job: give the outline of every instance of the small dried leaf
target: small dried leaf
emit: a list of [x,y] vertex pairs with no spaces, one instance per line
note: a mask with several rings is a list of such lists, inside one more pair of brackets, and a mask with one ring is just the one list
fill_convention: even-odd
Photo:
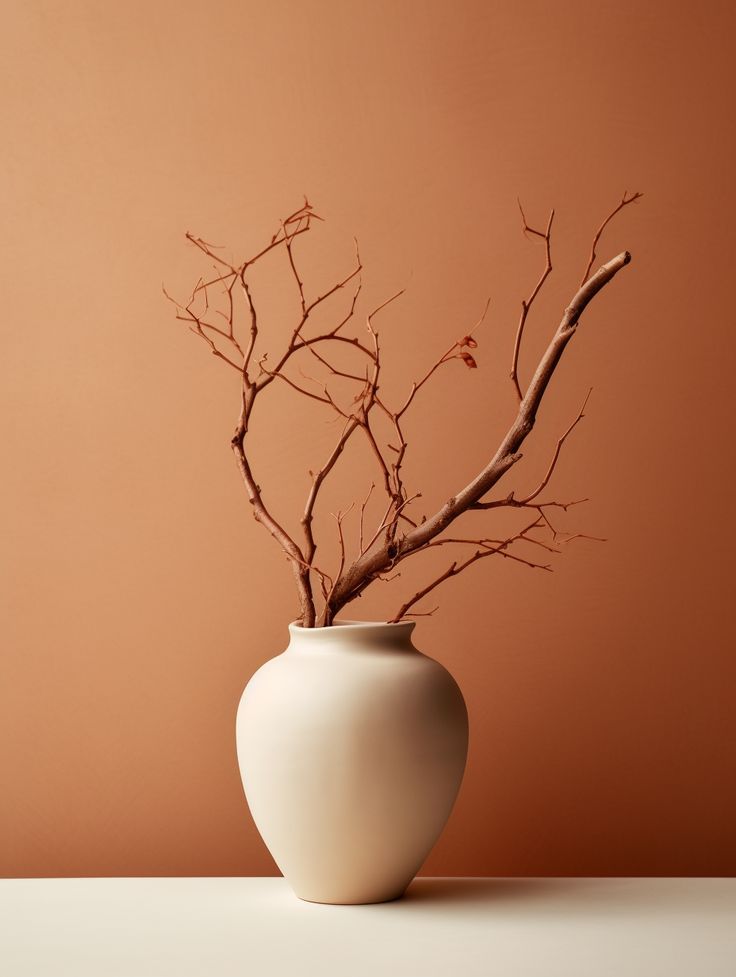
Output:
[[475,360],[470,353],[463,352],[459,354],[463,360],[468,368],[474,369],[477,368],[477,364]]
[[458,342],[458,346],[463,347],[476,348],[478,344],[476,340],[470,335],[466,335]]

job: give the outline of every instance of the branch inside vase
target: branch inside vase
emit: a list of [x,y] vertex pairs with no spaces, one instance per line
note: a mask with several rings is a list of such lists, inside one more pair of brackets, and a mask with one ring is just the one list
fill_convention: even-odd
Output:
[[[390,403],[382,388],[383,353],[376,322],[403,293],[403,289],[360,316],[362,262],[356,241],[352,266],[321,293],[311,297],[299,256],[301,243],[320,218],[308,201],[279,222],[275,234],[251,256],[236,262],[223,257],[222,248],[188,232],[186,238],[210,262],[211,273],[199,279],[186,300],[176,300],[164,289],[180,320],[203,342],[211,354],[239,375],[240,409],[231,444],[253,515],[281,547],[293,571],[299,603],[298,619],[304,627],[330,626],[339,612],[375,582],[394,579],[403,560],[437,547],[459,548],[463,554],[401,604],[391,621],[434,612],[415,608],[442,584],[482,559],[493,555],[536,569],[551,570],[551,564],[529,556],[530,550],[558,553],[560,544],[577,538],[598,539],[583,533],[563,534],[556,529],[549,512],[567,509],[585,500],[561,501],[545,497],[566,441],[583,418],[590,391],[578,413],[553,447],[547,468],[535,488],[523,494],[513,490],[493,499],[493,490],[522,460],[521,448],[532,429],[551,380],[587,306],[631,260],[628,250],[615,256],[591,273],[603,233],[613,218],[642,194],[625,194],[596,230],[583,280],[566,307],[528,383],[521,381],[519,367],[527,321],[536,300],[552,272],[552,209],[543,230],[530,224],[520,202],[523,234],[544,244],[544,265],[523,303],[512,346],[510,378],[518,401],[517,413],[485,465],[467,485],[459,487],[436,512],[418,517],[413,507],[423,492],[406,488],[405,463],[410,446],[404,421],[409,410],[420,410],[425,389],[439,373],[455,362],[475,371],[476,333],[488,313],[490,299],[473,328],[428,362],[396,405]],[[276,380],[294,396],[318,404],[340,424],[332,448],[312,472],[296,535],[286,529],[289,520],[275,513],[255,472],[249,437],[256,403],[259,416],[268,419],[268,391]],[[339,549],[336,567],[319,565],[315,517],[326,480],[334,477],[346,449],[356,436],[362,439],[376,472],[369,488],[350,487],[354,502],[332,515]],[[280,256],[296,300],[297,314],[282,346],[276,350],[262,327],[253,269]],[[498,539],[488,536],[489,510],[527,510],[535,518],[522,528]],[[465,513],[486,521],[475,534],[449,536],[449,528]],[[381,492],[384,500],[378,519],[370,525],[369,505]]]

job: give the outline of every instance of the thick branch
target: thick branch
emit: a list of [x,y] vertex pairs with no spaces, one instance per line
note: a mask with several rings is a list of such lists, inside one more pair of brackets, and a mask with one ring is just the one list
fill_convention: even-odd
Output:
[[567,345],[575,334],[580,317],[589,303],[631,259],[629,252],[623,252],[606,263],[579,289],[566,309],[556,332],[540,361],[512,424],[492,459],[468,485],[444,504],[435,514],[407,533],[403,539],[394,544],[391,553],[387,545],[378,546],[353,563],[336,583],[332,597],[333,613],[362,592],[372,579],[402,558],[437,536],[459,516],[480,500],[520,458],[519,449],[534,426],[536,416],[544,394]]

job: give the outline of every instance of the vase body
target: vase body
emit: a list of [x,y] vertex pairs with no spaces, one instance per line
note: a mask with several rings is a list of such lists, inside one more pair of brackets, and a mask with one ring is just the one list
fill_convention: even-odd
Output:
[[314,902],[350,904],[386,901],[400,896],[419,869],[447,821],[462,780],[467,754],[468,727],[465,703],[457,684],[443,666],[420,653],[410,642],[414,623],[381,624],[346,622],[327,628],[306,629],[291,624],[288,650],[262,666],[247,685],[240,702],[237,719],[237,751],[245,792],[255,824],[284,876],[300,898]]

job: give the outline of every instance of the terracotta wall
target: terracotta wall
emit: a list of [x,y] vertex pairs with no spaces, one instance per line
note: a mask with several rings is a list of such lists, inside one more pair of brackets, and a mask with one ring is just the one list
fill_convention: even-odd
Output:
[[[182,236],[189,229],[242,255],[256,249],[306,192],[326,222],[299,243],[309,288],[319,289],[349,264],[354,233],[362,245],[367,303],[406,285],[407,293],[382,322],[389,392],[399,391],[476,320],[490,294],[490,316],[478,333],[477,372],[453,363],[414,415],[409,473],[428,510],[476,472],[515,409],[508,371],[518,306],[541,270],[542,248],[521,235],[517,195],[536,225],[555,207],[554,272],[531,320],[521,373],[528,374],[583,271],[593,230],[626,188],[646,193],[610,227],[600,257],[630,248],[634,260],[590,310],[558,374],[511,488],[532,488],[589,387],[594,389],[584,420],[565,447],[551,496],[591,500],[559,517],[561,528],[607,538],[571,542],[549,574],[490,559],[444,587],[438,612],[417,626],[418,644],[450,666],[466,693],[473,727],[469,770],[453,820],[424,870],[431,874],[730,874],[736,869],[734,768],[733,547],[733,34],[736,18],[727,3],[441,2],[103,2],[31,0],[4,8],[0,88],[3,124],[2,235],[2,672],[0,718],[0,871],[6,875],[266,874],[275,871],[244,806],[233,749],[233,712],[248,675],[282,647],[295,607],[289,568],[266,534],[253,523],[227,444],[237,409],[237,380],[174,320],[159,285],[182,293],[205,268]],[[286,521],[335,428],[282,390],[256,436],[259,478]],[[356,449],[325,507],[345,506],[372,476],[369,456]],[[418,577],[376,587],[358,614],[377,619],[393,611]],[[264,301],[276,337],[290,303],[276,264]]]

